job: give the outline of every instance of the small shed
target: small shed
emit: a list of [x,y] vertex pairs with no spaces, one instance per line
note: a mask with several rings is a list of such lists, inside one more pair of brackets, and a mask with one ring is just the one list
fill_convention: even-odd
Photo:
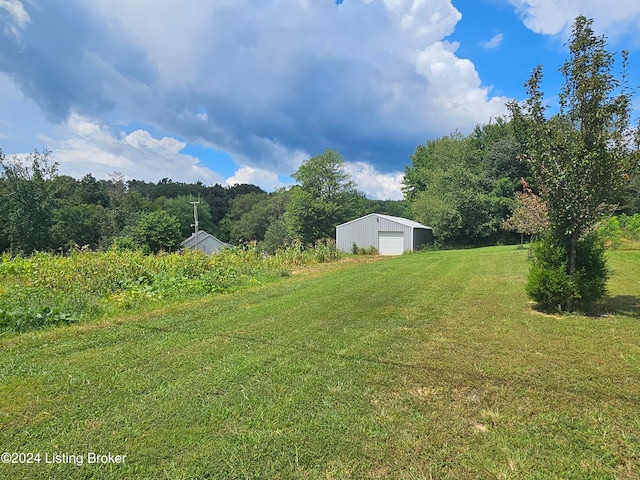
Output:
[[231,245],[223,242],[214,236],[202,230],[198,230],[197,242],[195,233],[185,240],[180,244],[182,248],[188,248],[191,250],[200,250],[207,254],[211,254],[219,252],[223,248],[231,247]]
[[405,252],[416,250],[421,246],[433,242],[432,228],[411,220],[404,218],[373,213],[337,226],[336,231],[336,243],[338,250],[351,253],[354,243],[360,248],[367,248],[374,246],[381,255],[399,255]]

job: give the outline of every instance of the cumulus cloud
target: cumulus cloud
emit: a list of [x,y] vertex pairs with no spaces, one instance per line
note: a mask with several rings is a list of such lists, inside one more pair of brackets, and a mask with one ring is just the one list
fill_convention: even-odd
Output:
[[627,34],[636,34],[640,23],[640,3],[635,0],[612,0],[608,1],[596,0],[508,0],[519,12],[525,25],[534,32],[550,35],[562,34],[567,36],[575,18],[581,14],[589,18],[594,18],[594,25],[597,31],[605,34],[610,37]]
[[345,170],[357,184],[359,190],[366,194],[369,198],[389,200],[400,200],[404,197],[401,190],[404,173],[402,172],[382,173],[376,170],[372,165],[362,162],[347,162],[345,165]]
[[[456,55],[457,45],[446,40],[462,17],[450,0],[349,0],[338,5],[333,1],[193,0],[185,3],[172,0],[94,0],[90,2],[49,1],[36,4],[9,0],[0,0],[2,10],[23,13],[12,13],[13,25],[20,25],[20,40],[0,35],[0,71],[9,75],[26,97],[32,99],[51,121],[62,125],[58,133],[72,135],[68,141],[56,136],[50,147],[73,163],[72,149],[76,141],[80,157],[95,147],[95,163],[101,168],[121,166],[136,176],[158,172],[142,152],[159,152],[160,167],[168,172],[183,172],[183,179],[198,171],[197,161],[179,154],[171,140],[115,136],[112,125],[127,125],[136,121],[188,141],[228,152],[239,166],[236,178],[251,178],[268,173],[269,183],[279,176],[291,174],[303,160],[328,148],[338,149],[348,161],[371,165],[373,177],[377,171],[394,178],[416,146],[427,139],[457,130],[470,131],[475,124],[504,113],[505,98],[492,96],[489,88],[483,85],[472,63]],[[89,145],[77,128],[78,118],[89,119],[99,127],[89,136],[98,146]],[[169,168],[169,160],[178,162],[176,168]],[[29,19],[18,23],[16,15]]]
[[272,191],[284,185],[279,179],[277,174],[258,168],[247,166],[242,166],[237,170],[233,176],[225,180],[224,184],[230,186],[237,184],[251,184],[256,185],[268,191]]
[[455,54],[458,44],[446,42],[436,42],[415,54],[414,60],[417,72],[427,80],[430,97],[423,100],[423,107],[428,109],[425,113],[431,124],[439,123],[444,132],[451,132],[462,125],[470,126],[487,121],[491,117],[495,117],[505,114],[505,103],[508,99],[504,97],[489,97],[489,88],[481,86],[480,78],[472,62],[466,59],[459,58]]
[[60,163],[60,173],[79,178],[90,172],[97,178],[106,178],[116,171],[125,175],[127,179],[144,179],[156,181],[166,177],[178,181],[189,182],[222,183],[222,177],[201,164],[197,158],[179,153],[187,144],[171,137],[154,138],[149,131],[137,130],[128,134],[118,131],[112,131],[100,125],[95,121],[77,114],[71,114],[68,120],[59,126],[56,135],[66,140],[57,140],[50,138],[41,139],[52,148],[55,160]]

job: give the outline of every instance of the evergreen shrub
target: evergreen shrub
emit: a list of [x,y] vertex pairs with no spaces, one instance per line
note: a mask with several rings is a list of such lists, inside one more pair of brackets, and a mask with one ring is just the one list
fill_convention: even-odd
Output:
[[526,290],[528,295],[537,302],[539,307],[544,310],[559,310],[588,309],[592,304],[606,294],[606,283],[610,275],[606,262],[603,244],[596,233],[590,233],[578,241],[575,272],[569,276],[568,253],[566,247],[562,246],[550,234],[533,243],[532,265],[529,274]]

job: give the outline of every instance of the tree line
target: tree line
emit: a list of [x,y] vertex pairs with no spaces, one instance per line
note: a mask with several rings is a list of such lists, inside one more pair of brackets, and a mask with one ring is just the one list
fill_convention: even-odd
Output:
[[296,240],[311,244],[320,238],[332,237],[335,224],[369,213],[376,212],[402,216],[406,214],[403,201],[379,201],[366,198],[343,171],[344,160],[338,152],[329,150],[307,161],[293,174],[299,185],[269,193],[254,185],[240,184],[229,186],[174,182],[166,177],[156,183],[126,179],[116,172],[107,180],[98,180],[89,173],[79,180],[59,173],[51,153],[35,151],[25,158],[9,157],[0,152],[0,251],[10,251],[16,254],[29,254],[35,251],[65,251],[72,247],[107,248],[113,245],[135,248],[140,247],[152,252],[176,249],[180,242],[193,233],[193,202],[197,201],[200,228],[231,244],[256,241],[266,250],[273,251]]
[[[433,228],[436,241],[442,246],[474,246],[516,242],[522,233],[530,235],[544,227],[546,209],[537,196],[539,185],[522,153],[528,151],[517,125],[512,119],[498,118],[484,125],[478,125],[471,134],[464,136],[458,132],[425,142],[412,154],[403,179],[404,201],[370,200],[362,193],[344,170],[345,160],[337,151],[330,149],[304,162],[292,175],[298,184],[269,193],[254,185],[244,184],[229,186],[175,182],[165,177],[156,183],[139,180],[126,180],[116,172],[106,180],[98,180],[89,173],[79,180],[59,173],[50,151],[34,152],[22,159],[8,158],[0,151],[0,212],[4,221],[0,226],[0,251],[28,254],[37,251],[65,251],[74,246],[96,249],[114,245],[133,248],[142,247],[152,252],[176,249],[180,242],[193,233],[193,202],[198,201],[199,228],[231,244],[255,241],[266,251],[272,252],[296,240],[309,244],[324,238],[333,238],[336,225],[373,212],[408,217]],[[640,211],[640,175],[635,173],[616,196],[617,213],[633,214]]]

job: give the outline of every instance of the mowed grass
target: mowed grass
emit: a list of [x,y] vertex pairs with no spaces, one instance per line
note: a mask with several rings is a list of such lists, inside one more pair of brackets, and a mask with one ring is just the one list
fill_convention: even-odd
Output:
[[[540,478],[640,479],[640,251],[621,251],[608,254],[614,274],[610,283],[610,297],[597,316],[550,316],[533,311],[523,291],[528,265],[526,252],[509,246],[469,250],[428,252],[368,262],[350,261],[307,268],[279,282],[133,316],[0,338],[0,451],[41,453],[43,460],[37,465],[0,464],[0,478],[21,479],[53,478],[148,479],[260,478],[325,479],[358,478]],[[86,464],[87,452],[127,455],[124,464]],[[83,455],[85,464],[44,464],[44,454]]]

